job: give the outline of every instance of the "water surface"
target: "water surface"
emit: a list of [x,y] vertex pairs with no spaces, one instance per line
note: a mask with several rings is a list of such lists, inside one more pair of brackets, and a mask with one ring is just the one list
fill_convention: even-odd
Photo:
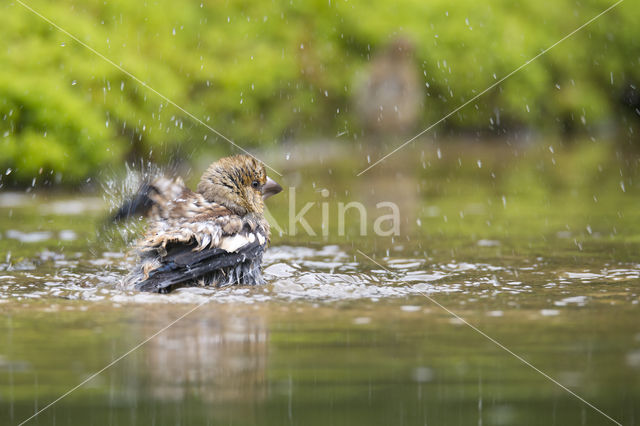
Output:
[[[424,162],[409,170],[400,165],[413,159],[403,158],[361,181],[354,177],[349,162],[314,169],[285,164],[285,184],[296,185],[298,211],[305,202],[329,203],[329,235],[321,235],[322,208],[313,209],[307,217],[318,235],[287,233],[288,194],[270,208],[284,232],[274,232],[273,245],[265,259],[266,286],[219,289],[182,289],[167,296],[122,291],[117,285],[135,261],[118,231],[101,229],[109,204],[99,193],[0,192],[0,424],[18,424],[194,307],[200,307],[32,420],[30,424],[134,425],[139,424],[297,424],[301,425],[414,424],[614,424],[608,419],[464,323],[464,319],[619,422],[632,425],[640,423],[640,221],[638,192],[633,184],[638,164],[619,157],[577,160],[537,153],[539,161],[519,162],[513,152],[479,155],[442,149],[444,155],[426,152]],[[401,236],[380,237],[370,232],[380,200],[396,201],[402,212]],[[369,206],[368,235],[358,235],[360,223],[351,216],[343,236],[338,231],[334,204],[357,199]],[[330,188],[329,198],[319,191]]]

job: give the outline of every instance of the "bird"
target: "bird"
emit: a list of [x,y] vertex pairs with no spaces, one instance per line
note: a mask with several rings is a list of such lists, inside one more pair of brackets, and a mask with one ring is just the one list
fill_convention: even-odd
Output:
[[357,82],[358,89],[355,94],[356,110],[367,135],[375,140],[386,139],[392,135],[403,135],[414,128],[420,113],[423,96],[423,92],[418,71],[413,60],[414,46],[412,42],[402,37],[397,37],[385,49],[374,57],[366,74],[361,76],[361,81]]
[[137,216],[146,216],[148,220],[146,231],[136,245],[138,262],[124,280],[125,288],[148,292],[167,293],[177,288],[187,286],[205,286],[222,287],[236,284],[257,285],[264,283],[261,270],[262,257],[270,241],[270,227],[264,215],[264,200],[282,191],[282,187],[267,175],[264,163],[250,155],[241,154],[222,158],[210,165],[203,174],[195,192],[188,188],[180,177],[155,176],[142,183],[136,194],[121,206],[111,218],[116,222]]

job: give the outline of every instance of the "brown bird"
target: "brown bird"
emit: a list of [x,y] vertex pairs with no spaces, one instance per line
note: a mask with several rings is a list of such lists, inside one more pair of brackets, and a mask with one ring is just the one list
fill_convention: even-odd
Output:
[[375,139],[383,140],[395,135],[404,135],[415,127],[420,112],[424,94],[420,81],[420,76],[413,60],[414,45],[407,39],[403,38],[396,38],[381,52],[375,56],[365,78],[360,82],[356,95],[356,108],[367,135]]
[[261,272],[262,257],[270,240],[270,227],[264,216],[264,199],[281,192],[282,187],[266,175],[265,164],[248,155],[239,155],[220,159],[209,166],[202,176],[195,192],[189,189],[180,178],[157,177],[142,185],[136,195],[119,209],[113,219],[117,221],[136,215],[146,215],[150,219],[146,233],[137,246],[139,263],[124,281],[128,287],[143,291],[166,293],[175,288],[187,285],[207,285],[219,287],[236,284],[255,285],[264,283]]

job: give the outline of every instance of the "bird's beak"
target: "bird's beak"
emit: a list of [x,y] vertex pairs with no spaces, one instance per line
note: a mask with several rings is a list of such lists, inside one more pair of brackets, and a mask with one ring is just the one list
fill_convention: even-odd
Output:
[[263,200],[265,200],[269,197],[273,195],[275,195],[282,191],[283,188],[275,181],[269,177],[267,177],[267,182],[263,185],[262,190],[262,194]]

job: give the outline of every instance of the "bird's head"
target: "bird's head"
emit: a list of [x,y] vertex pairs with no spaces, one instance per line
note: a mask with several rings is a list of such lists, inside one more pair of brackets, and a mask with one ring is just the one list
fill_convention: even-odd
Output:
[[202,176],[197,188],[198,192],[203,195],[206,200],[223,205],[236,214],[243,215],[250,213],[262,214],[264,210],[264,200],[270,196],[278,193],[283,189],[280,185],[267,176],[264,164],[250,155],[237,155],[223,158],[211,164]]

